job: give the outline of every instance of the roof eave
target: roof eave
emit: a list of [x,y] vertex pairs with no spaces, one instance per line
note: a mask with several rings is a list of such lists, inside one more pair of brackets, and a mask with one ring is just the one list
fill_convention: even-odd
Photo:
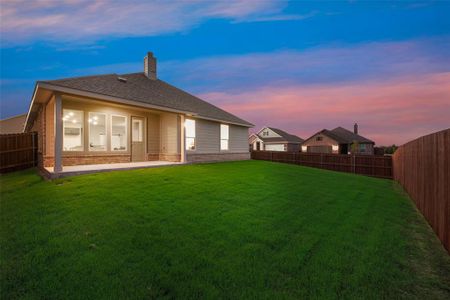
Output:
[[42,81],[38,81],[36,84],[29,110],[25,124],[29,124],[28,123],[29,114],[33,105],[35,96],[39,88],[47,89],[58,92],[98,99],[117,103],[136,106],[170,112],[178,113],[190,116],[201,119],[209,120],[231,124],[250,128],[255,126],[249,122],[248,124],[244,123],[234,122],[212,118],[207,117],[203,116],[191,111],[180,110],[162,106],[154,105],[133,100],[126,99],[92,92],[71,88],[61,86]]

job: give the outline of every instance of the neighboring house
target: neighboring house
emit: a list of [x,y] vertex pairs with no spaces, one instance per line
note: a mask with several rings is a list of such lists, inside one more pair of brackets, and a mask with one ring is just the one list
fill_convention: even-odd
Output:
[[149,161],[197,162],[210,161],[241,160],[250,158],[248,146],[248,130],[252,124],[165,82],[157,78],[156,59],[150,51],[144,59],[144,72],[119,75],[113,74],[81,77],[37,82],[34,91],[26,121],[25,131],[37,131],[39,135],[38,153],[40,166],[52,167],[55,173],[61,172],[63,166],[91,164]]
[[0,134],[7,134],[22,133],[23,131],[26,118],[26,114],[23,114],[0,120]]
[[353,132],[341,127],[338,127],[332,130],[324,129],[305,140],[302,145],[302,152],[323,153],[348,154],[354,153],[373,155],[374,153],[374,142],[358,134],[358,126],[355,122]]
[[300,152],[300,146],[303,141],[300,137],[290,134],[282,130],[276,128],[270,127],[264,127],[256,134],[250,135],[249,140],[250,149],[256,150],[273,151],[279,151]]

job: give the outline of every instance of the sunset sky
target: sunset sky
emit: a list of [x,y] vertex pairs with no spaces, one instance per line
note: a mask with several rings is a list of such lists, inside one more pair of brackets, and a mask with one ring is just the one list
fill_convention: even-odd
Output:
[[377,145],[400,144],[419,136],[450,127],[450,2],[398,2],[363,2],[359,1],[335,2],[225,1],[221,2],[181,1],[114,1],[84,0],[48,1],[1,1],[0,13],[1,37],[1,119],[27,112],[35,80],[113,73],[143,72],[143,58],[147,51],[153,51],[158,59],[158,77],[255,124],[254,131],[265,125],[280,128],[305,138],[324,128],[332,129],[341,126],[351,129],[354,122],[358,122],[361,134],[375,141]]

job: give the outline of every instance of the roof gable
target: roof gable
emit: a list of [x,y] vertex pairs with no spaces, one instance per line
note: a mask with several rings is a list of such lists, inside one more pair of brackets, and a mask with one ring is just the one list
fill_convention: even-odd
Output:
[[[262,128],[258,134],[259,138],[266,142],[281,142],[298,143],[302,143],[304,140],[297,136],[288,133],[280,129],[271,127],[264,127],[263,130]],[[274,134],[267,136],[265,136],[261,134],[264,130],[269,130],[269,131]]]

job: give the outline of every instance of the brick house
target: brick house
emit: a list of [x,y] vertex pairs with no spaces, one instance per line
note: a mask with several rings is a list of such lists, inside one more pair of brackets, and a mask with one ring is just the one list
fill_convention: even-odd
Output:
[[374,154],[374,142],[358,134],[358,126],[355,122],[353,132],[342,127],[338,127],[332,130],[324,129],[316,133],[307,139],[302,144],[302,152],[319,153],[349,154],[354,153],[372,155]]
[[112,74],[71,78],[48,81],[37,81],[23,131],[38,131],[39,140],[38,154],[40,167],[52,167],[54,173],[62,172],[64,166],[151,161],[194,162],[236,160],[249,159],[248,139],[248,130],[252,124],[157,78],[156,59],[150,51],[144,58],[144,72],[120,75]]
[[278,151],[299,152],[301,144],[304,140],[299,137],[295,135],[290,134],[280,129],[275,128],[271,127],[263,127],[258,133],[250,135],[249,140],[249,145],[251,150]]

